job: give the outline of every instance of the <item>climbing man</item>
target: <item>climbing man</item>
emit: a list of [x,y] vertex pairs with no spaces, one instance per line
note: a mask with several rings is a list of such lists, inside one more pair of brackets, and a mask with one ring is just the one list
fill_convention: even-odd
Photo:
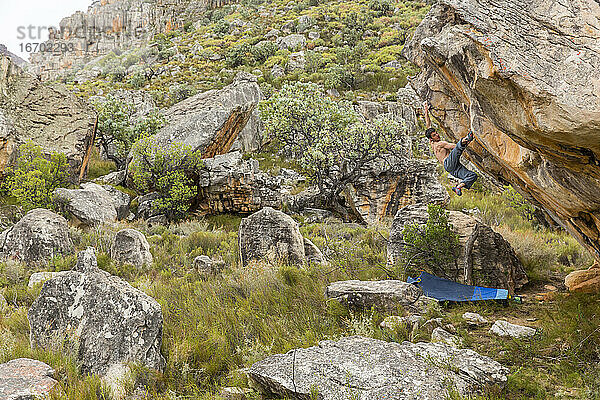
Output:
[[442,140],[435,128],[431,128],[431,123],[429,115],[429,103],[424,101],[423,105],[426,124],[426,129],[425,136],[429,139],[433,151],[436,157],[443,165],[446,171],[455,177],[462,180],[457,186],[451,188],[458,196],[462,196],[462,188],[470,189],[477,178],[477,174],[469,170],[460,163],[460,158],[467,145],[475,138],[471,129],[468,135],[459,140],[457,144],[453,144]]

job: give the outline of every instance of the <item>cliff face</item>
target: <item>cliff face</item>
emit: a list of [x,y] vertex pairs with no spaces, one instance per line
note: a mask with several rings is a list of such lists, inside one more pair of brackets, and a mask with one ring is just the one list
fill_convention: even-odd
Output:
[[31,141],[42,147],[44,153],[48,155],[54,152],[60,152],[65,154],[69,163],[73,181],[77,181],[85,174],[89,155],[93,144],[96,124],[96,114],[81,100],[77,98],[61,85],[46,85],[35,77],[24,72],[7,57],[0,54],[0,172],[13,163],[17,155],[18,146]]
[[44,45],[46,51],[33,53],[30,60],[33,65],[32,71],[40,76],[43,80],[54,79],[75,66],[84,64],[96,57],[108,54],[112,51],[123,51],[137,47],[149,41],[155,33],[167,32],[173,29],[181,28],[185,22],[197,20],[201,14],[209,8],[221,6],[233,1],[230,0],[108,0],[97,0],[84,12],[78,12],[62,20],[57,30],[50,32],[50,38]]
[[456,140],[473,127],[477,140],[469,147],[468,156],[479,168],[512,185],[547,211],[600,259],[600,3],[596,0],[570,0],[562,2],[535,0],[527,2],[514,2],[507,0],[441,0],[427,15],[404,50],[404,55],[422,68],[421,72],[411,83],[421,98],[431,101],[434,115],[451,139]]

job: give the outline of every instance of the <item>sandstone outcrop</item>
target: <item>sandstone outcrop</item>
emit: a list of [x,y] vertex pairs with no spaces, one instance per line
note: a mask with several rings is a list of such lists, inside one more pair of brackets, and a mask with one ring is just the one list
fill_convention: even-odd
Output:
[[327,286],[325,294],[328,299],[333,299],[350,308],[368,310],[374,307],[382,311],[391,312],[397,311],[398,307],[404,308],[407,312],[420,314],[424,313],[431,307],[436,307],[438,303],[437,300],[425,296],[420,288],[414,285],[398,280],[367,281],[353,280],[341,281],[334,282]]
[[0,234],[0,258],[9,259],[31,266],[46,266],[54,256],[65,255],[73,252],[73,243],[70,237],[67,220],[54,212],[44,209],[35,209],[30,211],[18,222],[13,226]]
[[[461,283],[508,289],[510,294],[528,282],[524,268],[511,245],[499,234],[473,217],[459,211],[449,211],[449,222],[453,227],[453,231],[458,235],[459,245],[459,255],[455,262],[445,268],[443,277]],[[393,222],[388,243],[388,260],[390,264],[395,264],[400,259],[402,250],[402,232],[406,224],[415,223],[423,226],[428,220],[427,205],[418,204],[405,207],[398,211]]]
[[457,349],[442,343],[390,343],[379,340],[357,336],[353,336],[334,341],[321,341],[318,346],[290,351],[285,354],[274,355],[252,365],[247,373],[264,394],[295,399],[309,399],[316,389],[319,399],[330,400],[353,398],[364,400],[415,399],[444,400],[448,398],[448,387],[453,387],[462,396],[468,396],[488,385],[503,385],[507,380],[508,369],[497,362],[468,349]]
[[210,90],[191,97],[173,106],[163,113],[169,122],[156,136],[158,143],[166,145],[174,142],[183,143],[189,145],[195,150],[201,150],[204,158],[210,158],[234,150],[251,151],[255,150],[260,146],[262,139],[262,124],[255,106],[264,98],[255,76],[244,72],[239,72],[236,76],[233,83],[220,90]]
[[503,320],[497,320],[490,329],[490,333],[492,333],[503,337],[522,338],[526,338],[534,336],[536,332],[536,329],[529,327],[513,324]]
[[40,80],[17,67],[8,57],[0,54],[0,172],[16,160],[19,146],[30,141],[42,147],[43,153],[48,156],[52,153],[58,152],[66,155],[72,180],[76,183],[85,175],[96,129],[96,113],[82,101],[69,92],[67,88],[59,84],[42,84]]
[[571,272],[565,279],[565,286],[567,286],[568,290],[572,292],[591,293],[600,293],[600,264],[596,263],[593,266],[586,270],[580,270]]
[[205,167],[201,173],[199,185],[198,210],[201,214],[215,214],[225,212],[247,214],[258,211],[264,207],[282,208],[286,197],[286,190],[289,194],[285,176],[275,177],[260,171],[258,161],[252,159],[244,160],[241,152],[236,151],[203,160]]
[[111,253],[111,257],[115,262],[123,264],[124,263],[131,264],[139,268],[152,265],[153,258],[150,252],[150,246],[145,236],[140,232],[134,229],[125,229],[116,233],[114,237],[110,252]]
[[19,358],[0,365],[0,398],[4,400],[34,400],[47,397],[57,382],[53,377],[55,372],[51,367],[41,361],[23,358]]
[[431,101],[433,114],[449,137],[454,141],[465,135],[471,127],[476,131],[476,138],[466,152],[467,157],[479,168],[503,182],[507,182],[544,209],[567,229],[600,260],[600,108],[600,4],[595,0],[573,0],[566,3],[537,0],[521,3],[485,0],[442,0],[433,6],[404,49],[404,55],[422,69],[411,83],[421,98]]
[[49,349],[59,349],[63,346],[75,351],[82,373],[105,374],[111,366],[124,362],[139,362],[151,368],[160,369],[164,366],[164,360],[160,352],[162,337],[162,327],[163,321],[161,307],[156,301],[144,293],[134,288],[126,282],[98,268],[94,248],[90,248],[79,253],[77,263],[73,270],[61,272],[55,277],[45,283],[38,298],[34,301],[28,312],[31,346]]

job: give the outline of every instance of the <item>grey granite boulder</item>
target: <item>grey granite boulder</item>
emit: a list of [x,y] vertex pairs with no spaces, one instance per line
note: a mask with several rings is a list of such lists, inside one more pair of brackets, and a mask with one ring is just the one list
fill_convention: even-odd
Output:
[[412,313],[423,313],[430,307],[437,307],[437,301],[424,295],[422,290],[415,285],[398,280],[369,281],[351,280],[343,281],[334,282],[327,286],[325,296],[330,299],[334,299],[352,308],[361,309],[369,309],[372,307],[388,311],[395,311],[399,305]]
[[305,253],[307,261],[318,264],[323,264],[327,263],[323,254],[321,251],[313,242],[306,238],[304,238],[304,245]]
[[117,186],[121,185],[125,182],[127,174],[125,170],[118,171],[112,172],[108,174],[95,179],[94,182],[101,184],[103,183]]
[[280,37],[275,41],[280,50],[288,50],[292,51],[298,49],[304,48],[306,44],[306,37],[301,34],[292,34],[284,37]]
[[144,265],[151,266],[153,259],[152,255],[150,252],[150,246],[144,234],[134,229],[125,229],[116,233],[113,239],[111,250],[111,258],[118,263],[122,264],[126,263],[131,264],[139,268],[143,267]]
[[46,397],[58,382],[53,378],[55,371],[49,366],[41,361],[23,358],[19,358],[0,365],[0,399],[5,400],[34,400]]
[[54,256],[68,254],[73,251],[73,244],[69,234],[69,227],[65,218],[51,211],[44,209],[35,209],[30,211],[18,222],[12,227],[0,234],[0,256],[4,259],[11,259],[32,266],[46,266]]
[[34,301],[28,312],[31,346],[45,349],[70,348],[75,349],[82,373],[105,374],[112,365],[124,362],[138,362],[151,368],[162,369],[164,365],[164,360],[160,352],[162,337],[162,329],[163,319],[160,305],[153,299],[144,293],[134,288],[126,282],[98,268],[94,248],[90,248],[79,253],[77,263],[73,270],[63,272],[45,283],[38,298]]
[[466,323],[472,326],[478,326],[488,324],[489,322],[488,320],[479,314],[470,312],[467,312],[463,313],[462,317],[466,322]]
[[468,396],[487,385],[503,385],[507,380],[508,369],[491,359],[468,349],[457,349],[442,343],[390,343],[365,337],[353,336],[334,341],[324,341],[313,347],[296,349],[284,354],[274,355],[252,365],[247,375],[264,394],[301,400],[313,398],[310,393],[318,392],[318,400],[354,399],[359,400],[382,400],[403,399],[444,400],[448,398],[448,389],[451,385],[463,396]]
[[[452,231],[458,235],[459,245],[459,254],[455,262],[451,263],[444,267],[444,278],[450,279],[460,283],[508,289],[510,293],[524,285],[528,280],[523,266],[509,242],[491,228],[472,216],[458,211],[449,211],[449,222],[452,226]],[[402,234],[404,227],[408,224],[424,225],[428,219],[427,204],[414,204],[401,208],[394,218],[390,232],[387,251],[389,264],[393,264],[400,261],[403,248],[403,239]]]
[[89,182],[81,185],[81,189],[73,189],[59,188],[54,191],[55,201],[59,206],[63,212],[67,213],[73,217],[77,223],[90,226],[113,222],[119,217],[126,218],[128,213],[129,199],[128,195],[110,186],[102,186]]
[[502,337],[523,338],[533,337],[536,333],[536,329],[529,327],[513,324],[503,320],[497,320],[490,329],[490,333],[492,333]]
[[243,266],[247,266],[251,261],[265,259],[271,262],[280,261],[291,264],[300,265],[304,263],[306,259],[304,244],[304,239],[301,234],[297,223],[289,216],[282,212],[266,206],[261,210],[243,219],[239,228],[239,242],[240,256]]

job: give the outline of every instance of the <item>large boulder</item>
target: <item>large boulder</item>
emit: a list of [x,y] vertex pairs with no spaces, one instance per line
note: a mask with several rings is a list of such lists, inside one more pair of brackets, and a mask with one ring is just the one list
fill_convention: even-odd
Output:
[[263,99],[263,94],[259,87],[255,76],[249,73],[239,72],[232,84],[220,90],[212,90],[198,94],[176,104],[163,113],[169,119],[169,123],[155,136],[160,145],[168,145],[172,143],[183,143],[201,151],[203,158],[210,158],[233,150],[252,151],[258,149],[262,141],[262,124],[255,106]]
[[152,255],[150,252],[150,246],[144,234],[134,229],[124,229],[115,234],[111,248],[111,258],[118,263],[128,263],[140,268],[144,266],[151,266],[153,259]]
[[239,228],[239,242],[240,256],[243,266],[247,266],[250,262],[265,259],[269,261],[280,261],[291,264],[302,265],[306,260],[306,255],[304,247],[304,239],[301,234],[297,223],[289,216],[282,212],[266,206],[261,210],[243,219]]
[[9,259],[31,266],[46,266],[54,256],[69,254],[73,251],[73,243],[70,237],[68,224],[65,218],[46,209],[35,209],[30,211],[18,222],[12,227],[0,234],[0,258]]
[[600,260],[600,109],[600,26],[598,19],[600,4],[597,0],[572,0],[567,3],[539,0],[517,3],[507,0],[441,0],[434,5],[416,30],[412,39],[404,48],[404,55],[420,67],[420,74],[410,82],[420,96],[432,102],[432,113],[452,141],[464,136],[471,127],[476,131],[476,138],[465,154],[478,168],[511,185],[544,209],[567,229]]
[[113,222],[119,218],[125,218],[128,213],[130,199],[129,195],[110,186],[101,186],[95,183],[89,182],[81,185],[82,189],[73,189],[59,188],[54,191],[55,201],[62,210],[73,217],[78,224],[87,225],[98,225]]
[[0,398],[4,400],[34,400],[47,397],[57,382],[53,377],[55,372],[51,367],[41,361],[23,358],[19,358],[0,365]]
[[73,270],[63,272],[45,283],[38,298],[34,301],[28,312],[31,346],[54,350],[63,346],[74,349],[83,373],[105,374],[111,366],[123,362],[138,362],[155,369],[163,369],[164,360],[160,352],[162,337],[162,329],[163,319],[160,305],[153,299],[144,293],[134,288],[126,282],[98,268],[94,248],[89,248],[79,253],[77,263]]
[[[446,266],[444,277],[465,284],[486,286],[507,289],[511,293],[528,282],[524,268],[511,245],[498,233],[472,216],[456,211],[449,211],[449,222],[458,236],[460,251],[455,263]],[[417,204],[405,207],[398,211],[393,221],[387,248],[389,264],[396,264],[400,258],[403,247],[403,230],[406,224],[416,223],[422,225],[426,223],[428,219],[427,205]]]
[[96,116],[93,110],[82,100],[73,95],[63,84],[43,84],[36,77],[25,72],[15,65],[7,56],[0,54],[0,172],[13,163],[17,157],[19,145],[29,142],[41,146],[46,157],[55,152],[66,154],[71,180],[77,182],[85,175],[95,133]]
[[274,355],[252,365],[247,374],[264,394],[295,399],[310,399],[316,390],[320,400],[334,400],[350,398],[364,400],[414,399],[443,400],[449,398],[448,388],[453,388],[462,396],[466,397],[489,385],[503,385],[507,380],[508,369],[497,362],[468,349],[458,349],[442,343],[391,343],[366,337],[355,336],[333,341],[321,341],[318,346],[293,350],[285,354]]
[[436,307],[438,303],[435,299],[425,296],[420,288],[415,285],[398,280],[367,281],[353,280],[341,281],[334,282],[327,286],[325,294],[327,298],[335,300],[351,308],[356,309],[368,310],[374,307],[380,310],[388,312],[395,312],[399,306],[411,313],[425,313],[429,308]]

